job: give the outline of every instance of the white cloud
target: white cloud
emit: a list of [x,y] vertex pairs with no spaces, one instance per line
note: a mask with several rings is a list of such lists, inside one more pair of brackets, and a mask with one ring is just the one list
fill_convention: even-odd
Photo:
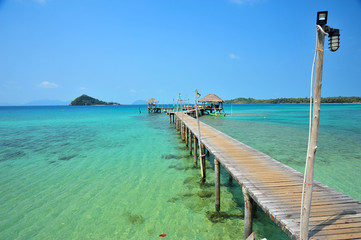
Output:
[[230,55],[229,53],[229,58],[232,59],[239,59],[239,56],[232,53]]
[[84,87],[80,87],[80,90],[86,90],[86,88]]
[[43,81],[39,86],[39,87],[44,88],[56,88],[60,86],[58,84],[46,81]]
[[133,89],[130,89],[129,92],[132,93],[136,93],[137,91]]

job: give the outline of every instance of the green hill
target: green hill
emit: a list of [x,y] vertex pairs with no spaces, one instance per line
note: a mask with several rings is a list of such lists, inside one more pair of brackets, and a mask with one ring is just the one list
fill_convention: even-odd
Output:
[[[226,99],[225,104],[297,104],[301,103],[304,104],[308,104],[310,100],[308,99],[310,98],[286,98],[268,99],[264,99],[260,100],[252,98],[237,98],[235,99],[227,100]],[[326,97],[321,99],[321,103],[361,103],[361,97],[343,97],[339,96],[341,97]]]
[[84,94],[79,97],[78,97],[70,103],[70,106],[76,106],[93,105],[119,105],[119,103],[109,102],[105,102],[91,97]]

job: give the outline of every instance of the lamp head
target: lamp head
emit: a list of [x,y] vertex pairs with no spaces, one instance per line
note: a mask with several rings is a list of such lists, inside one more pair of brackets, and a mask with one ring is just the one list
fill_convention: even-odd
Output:
[[330,28],[329,33],[329,49],[333,52],[338,50],[340,41],[340,36],[339,29]]
[[316,24],[322,26],[322,27],[327,24],[327,21],[328,11],[319,11],[321,12],[317,12],[317,19]]

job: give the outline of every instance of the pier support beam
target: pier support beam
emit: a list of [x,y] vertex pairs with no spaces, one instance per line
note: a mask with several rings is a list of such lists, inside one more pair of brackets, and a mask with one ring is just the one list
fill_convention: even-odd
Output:
[[193,139],[194,153],[194,165],[197,166],[197,139],[195,135],[193,135]]
[[214,159],[215,171],[215,208],[218,213],[220,210],[220,164],[218,160],[216,159]]
[[201,163],[200,161],[201,169],[201,181],[204,182],[206,181],[206,167],[205,148],[204,144],[201,144],[200,155],[201,155],[200,159]]
[[168,112],[169,116],[170,123],[174,123],[174,114],[170,113],[169,114]]
[[191,131],[189,129],[189,140],[188,138],[189,145],[188,143],[189,147],[189,152],[191,156],[192,154],[192,135],[193,135]]
[[188,141],[189,137],[188,139],[189,130],[185,125],[185,140],[187,148],[188,146]]
[[242,188],[244,199],[245,204],[244,215],[244,239],[247,239],[252,233],[253,215],[252,216],[253,212],[254,206],[253,208],[254,203],[253,199],[250,197],[245,187],[243,185]]
[[231,174],[229,172],[228,181],[231,186],[233,183],[233,178]]
[[185,125],[182,121],[181,123],[181,138],[184,142],[185,138]]

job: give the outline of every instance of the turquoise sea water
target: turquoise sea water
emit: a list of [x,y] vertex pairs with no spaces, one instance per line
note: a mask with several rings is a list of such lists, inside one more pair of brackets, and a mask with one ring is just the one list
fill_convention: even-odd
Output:
[[[144,105],[140,115],[137,106],[78,107],[60,106],[56,107],[0,107],[0,239],[158,239],[160,234],[166,234],[168,239],[243,239],[243,201],[240,186],[227,184],[227,175],[222,171],[221,202],[222,216],[214,216],[214,173],[210,162],[207,166],[207,184],[199,183],[200,170],[193,167],[193,161],[175,129],[169,123],[169,118],[162,114],[148,114]],[[201,117],[203,121],[247,144],[298,170],[303,172],[307,145],[308,105],[240,105],[232,107],[233,116],[223,118]],[[319,147],[316,157],[315,174],[316,179],[360,201],[361,160],[361,105],[322,105]],[[253,224],[258,239],[289,239],[259,210]],[[231,112],[231,106],[226,106],[226,112]]]

